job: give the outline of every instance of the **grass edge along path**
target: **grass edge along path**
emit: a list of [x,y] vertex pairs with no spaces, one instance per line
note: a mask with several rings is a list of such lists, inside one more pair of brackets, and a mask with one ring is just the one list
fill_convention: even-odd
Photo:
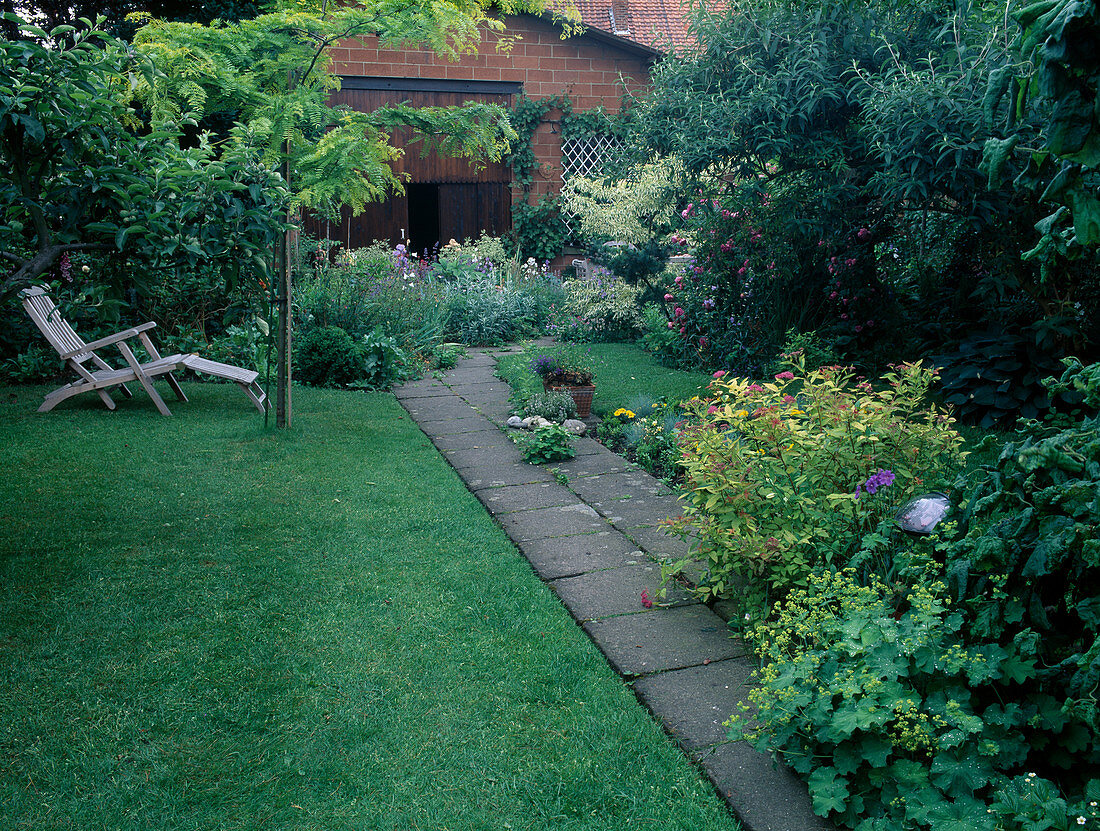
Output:
[[191,401],[164,419],[140,395],[109,414],[92,397],[37,415],[38,389],[5,389],[0,400],[0,435],[7,452],[0,499],[0,823],[10,828],[551,829],[737,829],[720,798],[663,733],[391,396],[300,389],[293,431],[267,431],[230,386],[188,385]]

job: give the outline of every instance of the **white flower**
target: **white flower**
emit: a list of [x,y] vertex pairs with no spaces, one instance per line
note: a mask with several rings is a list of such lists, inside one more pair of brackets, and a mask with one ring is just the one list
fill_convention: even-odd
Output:
[[1084,825],[1086,822],[1086,818],[1083,816],[1079,816],[1077,819],[1077,824],[1080,825]]

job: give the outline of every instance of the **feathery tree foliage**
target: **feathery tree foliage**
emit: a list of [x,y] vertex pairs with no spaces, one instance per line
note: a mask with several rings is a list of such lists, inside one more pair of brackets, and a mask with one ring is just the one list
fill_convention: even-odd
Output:
[[280,0],[272,11],[250,20],[208,25],[150,20],[135,35],[134,45],[166,73],[149,83],[140,78],[135,92],[152,113],[166,118],[231,111],[252,133],[266,137],[266,160],[274,165],[289,155],[292,187],[299,205],[332,217],[345,204],[358,214],[365,204],[401,191],[403,184],[391,165],[402,153],[390,142],[393,130],[408,126],[431,149],[481,162],[500,160],[516,136],[500,106],[469,101],[460,108],[414,108],[393,105],[368,114],[328,105],[329,94],[340,86],[327,49],[348,39],[376,36],[381,46],[424,48],[451,60],[476,49],[485,32],[494,33],[499,47],[506,50],[512,41],[503,31],[503,23],[486,13],[490,6],[502,13],[542,10],[545,0],[509,0],[493,3],[486,0],[368,0],[330,5],[326,2]]

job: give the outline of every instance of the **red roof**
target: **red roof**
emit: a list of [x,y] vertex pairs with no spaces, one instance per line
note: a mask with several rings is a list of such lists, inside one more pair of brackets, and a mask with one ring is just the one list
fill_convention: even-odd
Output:
[[573,0],[573,4],[579,12],[583,23],[587,26],[666,52],[673,47],[681,48],[693,46],[694,42],[687,30],[688,20],[688,5],[680,0]]

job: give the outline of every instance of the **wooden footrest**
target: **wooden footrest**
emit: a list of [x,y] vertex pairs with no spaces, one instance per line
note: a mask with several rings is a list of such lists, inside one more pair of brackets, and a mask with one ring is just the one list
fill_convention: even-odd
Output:
[[192,354],[182,356],[180,363],[193,371],[210,375],[243,384],[252,384],[258,377],[259,372],[206,359]]

